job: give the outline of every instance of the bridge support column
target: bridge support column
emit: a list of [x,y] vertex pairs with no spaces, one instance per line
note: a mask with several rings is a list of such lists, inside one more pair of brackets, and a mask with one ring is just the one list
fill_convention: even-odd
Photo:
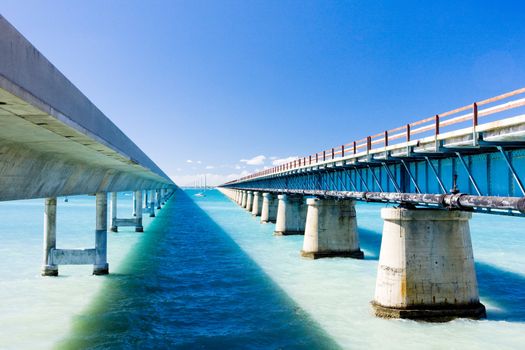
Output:
[[308,207],[307,212],[305,232],[303,247],[301,251],[301,256],[315,259],[326,257],[347,257],[359,259],[363,259],[363,252],[360,250],[354,201],[350,200],[320,199],[316,198],[309,198],[305,201]]
[[247,196],[246,205],[245,209],[250,212],[251,212],[253,203],[253,192],[251,191],[247,191]]
[[154,190],[150,190],[149,193],[149,201],[150,199],[149,207],[149,211],[150,217],[155,217],[155,192]]
[[248,200],[248,191],[242,191],[241,207],[244,208],[246,208],[246,203]]
[[261,223],[266,224],[264,223],[274,222],[276,221],[278,201],[274,195],[270,193],[263,193],[262,195],[263,201],[262,199],[261,218]]
[[445,321],[458,317],[472,318],[476,319],[485,317],[485,307],[480,304],[468,221],[472,215],[466,212],[425,209],[383,208],[381,212],[384,223],[374,301],[372,303],[376,316],[391,318],[404,318],[434,321]]
[[160,190],[155,190],[156,200],[157,206],[157,210],[160,210],[161,208],[161,197]]
[[45,198],[44,221],[44,231],[43,254],[43,264],[41,272],[42,276],[58,276],[58,266],[52,263],[52,250],[56,249],[56,216],[57,200],[55,196],[51,198]]
[[118,193],[116,192],[112,192],[111,195],[111,229],[109,229],[113,232],[118,232],[117,219],[117,197]]
[[134,195],[138,198],[137,203],[136,209],[137,215],[135,226],[135,232],[143,232],[143,222],[142,224],[143,217],[142,198],[143,192],[141,191],[136,191]]
[[137,206],[136,202],[137,204],[136,194],[134,191],[132,195],[133,196],[133,200],[132,213],[133,216],[136,216],[136,210]]
[[304,234],[306,218],[306,206],[304,202],[304,197],[301,195],[289,195],[283,194],[278,196],[278,205],[276,223],[274,234],[277,235],[289,235]]
[[[109,273],[109,269],[107,261],[107,193],[96,193],[96,221],[95,244],[95,261],[93,271],[93,275],[105,275]],[[137,202],[141,204],[141,199],[137,197]]]
[[263,200],[261,192],[254,191],[253,194],[253,199],[252,210],[251,212],[253,216],[259,216],[261,215],[262,205],[262,200]]
[[107,251],[107,193],[96,193],[96,218],[95,241],[95,248],[87,249],[56,249],[56,209],[57,203],[56,198],[46,198],[45,203],[44,230],[44,252],[42,272],[42,276],[58,276],[58,265],[93,265],[93,275],[103,275],[108,274]]

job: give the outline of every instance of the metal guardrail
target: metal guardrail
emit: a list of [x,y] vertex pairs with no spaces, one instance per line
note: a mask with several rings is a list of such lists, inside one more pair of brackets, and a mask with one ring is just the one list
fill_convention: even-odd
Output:
[[[321,164],[328,161],[341,159],[349,157],[365,155],[374,150],[383,150],[387,147],[398,144],[421,140],[426,137],[431,136],[437,137],[444,131],[454,131],[467,126],[472,128],[472,132],[476,134],[476,128],[480,125],[479,120],[506,111],[525,106],[525,87],[519,89],[439,114],[370,136],[362,139],[338,146],[310,155],[298,158],[292,161],[225,183],[224,185],[228,185],[299,168],[306,166]],[[520,95],[520,98],[493,105],[497,102],[500,102]],[[477,142],[477,138],[473,137],[473,143]],[[487,107],[482,109],[483,105]]]

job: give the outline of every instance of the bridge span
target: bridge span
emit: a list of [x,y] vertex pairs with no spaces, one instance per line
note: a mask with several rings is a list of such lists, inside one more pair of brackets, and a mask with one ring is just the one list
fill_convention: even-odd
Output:
[[372,304],[377,316],[434,320],[446,320],[457,317],[483,318],[486,308],[480,303],[469,228],[469,220],[473,212],[495,215],[525,216],[525,87],[498,96],[480,101],[345,144],[330,148],[224,184],[220,187],[223,192],[255,216],[260,216],[261,223],[275,222],[275,235],[304,234],[302,256],[311,258],[336,257],[364,258],[359,246],[355,201],[398,203],[398,207],[382,208],[381,213],[384,223],[375,294]]
[[[94,264],[94,274],[107,274],[107,193],[112,192],[111,230],[115,231],[121,226],[132,226],[141,233],[143,206],[153,217],[156,210],[173,194],[177,187],[170,178],[26,39],[0,14],[0,200],[45,198],[44,242],[42,275],[57,276],[58,266],[64,264]],[[92,194],[96,195],[95,249],[56,249],[56,216],[57,196]],[[116,193],[121,191],[133,191],[135,195],[135,212],[132,218],[117,218]],[[144,206],[143,199],[148,203]]]

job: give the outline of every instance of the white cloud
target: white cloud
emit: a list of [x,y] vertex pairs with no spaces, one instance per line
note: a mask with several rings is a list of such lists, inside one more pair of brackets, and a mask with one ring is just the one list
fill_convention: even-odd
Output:
[[242,167],[239,165],[235,165],[234,169],[235,168],[237,170],[239,170],[243,168],[244,167]]
[[297,159],[299,158],[296,156],[289,156],[291,157],[282,158],[273,160],[272,163],[272,165],[276,165],[275,166],[287,163]]
[[247,164],[248,165],[262,165],[266,159],[266,156],[262,155],[258,155],[250,159],[241,159],[240,161]]
[[193,163],[193,161],[189,159],[185,161],[188,163]]
[[208,165],[204,168],[207,169],[214,169],[215,167],[211,165]]
[[195,162],[198,164],[199,164],[203,163],[199,160]]

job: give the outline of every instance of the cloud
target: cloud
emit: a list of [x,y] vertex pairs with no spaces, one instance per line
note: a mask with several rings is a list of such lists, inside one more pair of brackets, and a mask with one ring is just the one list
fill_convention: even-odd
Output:
[[185,161],[188,163],[193,163],[193,161],[189,159]]
[[211,165],[208,165],[204,168],[207,169],[214,169],[215,167]]
[[288,156],[290,157],[275,159],[272,161],[272,165],[276,166],[279,165],[287,163],[297,159],[299,158],[296,156]]
[[267,157],[263,155],[259,155],[249,159],[241,159],[240,161],[247,164],[248,165],[262,165],[266,159]]
[[199,160],[195,162],[198,164],[199,164],[203,163]]

